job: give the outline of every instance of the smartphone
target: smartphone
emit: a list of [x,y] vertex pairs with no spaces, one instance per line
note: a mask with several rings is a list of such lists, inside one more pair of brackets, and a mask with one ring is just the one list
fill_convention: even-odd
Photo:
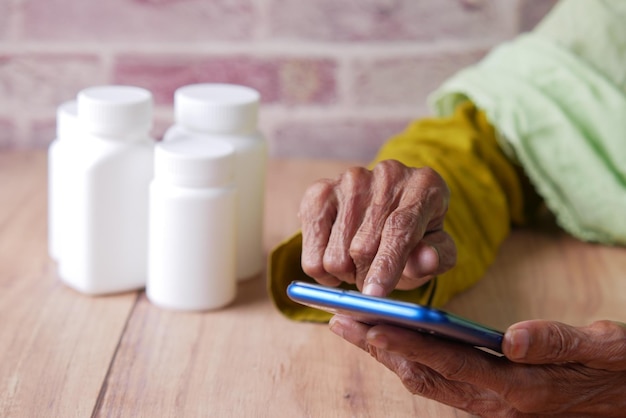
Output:
[[437,309],[412,303],[385,298],[364,295],[360,292],[327,287],[310,283],[294,281],[288,286],[287,293],[290,299],[298,303],[332,313],[348,315],[361,322],[372,325],[385,324],[397,326],[430,334],[474,346],[497,355],[502,355],[502,347],[503,333],[459,316]]

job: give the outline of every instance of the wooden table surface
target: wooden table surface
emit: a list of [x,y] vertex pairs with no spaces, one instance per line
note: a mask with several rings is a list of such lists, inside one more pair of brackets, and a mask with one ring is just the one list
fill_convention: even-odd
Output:
[[[150,304],[142,291],[106,297],[86,297],[68,288],[57,279],[55,264],[47,257],[46,154],[41,152],[0,152],[0,417],[86,417],[90,416],[153,417],[378,417],[390,416],[457,417],[468,416],[453,409],[409,394],[394,375],[364,353],[329,332],[326,325],[291,322],[277,312],[267,297],[264,275],[239,285],[236,303],[223,310],[204,313],[182,313],[162,310]],[[446,309],[501,329],[522,319],[547,318],[582,325],[596,319],[626,319],[626,250],[585,244],[557,232],[516,231],[505,244],[494,266],[479,284],[450,302]],[[349,165],[341,162],[271,160],[268,178],[265,245],[267,250],[299,228],[296,213],[303,190],[316,178],[333,176]]]

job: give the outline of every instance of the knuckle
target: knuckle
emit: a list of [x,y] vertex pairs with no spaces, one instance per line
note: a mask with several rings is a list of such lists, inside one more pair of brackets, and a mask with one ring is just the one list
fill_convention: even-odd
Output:
[[580,345],[581,342],[578,336],[566,332],[564,328],[555,323],[550,323],[548,327],[548,343],[551,350],[545,354],[550,361],[558,361],[561,359],[569,357],[569,354],[576,351]]
[[324,202],[332,195],[334,188],[334,184],[330,180],[325,179],[317,181],[308,187],[305,191],[302,201],[301,207],[305,207],[311,203]]
[[601,320],[595,322],[590,325],[592,332],[591,340],[588,346],[590,351],[589,356],[592,358],[600,358],[604,359],[605,363],[610,364],[609,368],[620,370],[626,370],[626,326],[610,320]]
[[370,344],[367,344],[366,346],[366,350],[372,357],[378,361],[382,361],[381,354],[381,350],[380,350],[376,347]]
[[466,356],[460,355],[449,361],[447,361],[441,369],[440,372],[443,376],[449,380],[460,381],[465,380],[468,374],[468,368],[469,364]]
[[407,365],[407,367],[403,367],[396,371],[396,373],[405,387],[406,387],[411,393],[431,398],[437,392],[438,386],[438,380],[433,373],[428,370],[411,367]]
[[383,160],[376,165],[373,169],[372,172],[375,177],[375,181],[378,188],[385,191],[385,194],[397,188],[399,184],[403,184],[405,180],[409,178],[413,168],[409,168],[405,166],[397,160]]
[[410,178],[410,174],[414,168],[410,168],[405,166],[397,160],[383,160],[376,165],[372,171],[374,178],[374,186],[379,202],[387,204],[398,199],[399,195],[403,193],[405,187],[408,179]]
[[399,238],[404,236],[408,238],[416,227],[418,220],[416,214],[409,210],[405,209],[397,209],[388,216],[385,227],[394,235],[398,235]]
[[437,187],[443,191],[448,192],[448,188],[446,183],[439,173],[431,167],[425,166],[417,169],[416,174],[420,177],[422,182],[429,185]]
[[349,254],[351,258],[355,264],[370,264],[376,255],[378,248],[378,244],[374,240],[368,239],[354,239],[351,244],[349,250]]
[[621,336],[626,338],[626,327],[614,321],[608,320],[600,320],[593,322],[589,327],[602,335],[609,336]]
[[359,166],[355,166],[347,169],[339,176],[342,182],[355,184],[360,182],[364,178],[369,178],[370,174],[370,171],[363,167]]
[[370,184],[371,172],[363,167],[350,167],[339,176],[339,188],[341,193],[345,196],[353,196],[357,197],[369,192]]
[[325,270],[323,264],[318,260],[320,259],[315,259],[307,257],[303,257],[301,261],[301,266],[304,273],[309,276],[315,278],[321,278],[329,274]]
[[424,192],[425,196],[425,200],[429,200],[433,202],[436,202],[446,207],[449,200],[450,192],[445,180],[439,175],[439,173],[430,167],[422,167],[414,174],[417,178],[416,182]]
[[388,159],[378,162],[373,170],[376,174],[385,175],[393,175],[403,171],[408,168],[400,162],[396,160],[392,159]]
[[325,271],[336,276],[340,276],[354,272],[354,264],[348,255],[343,252],[337,252],[327,251],[323,257],[323,267]]

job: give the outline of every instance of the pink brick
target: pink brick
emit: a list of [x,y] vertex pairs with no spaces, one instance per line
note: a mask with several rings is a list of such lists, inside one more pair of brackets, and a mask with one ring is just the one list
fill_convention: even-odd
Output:
[[27,2],[24,8],[24,28],[25,36],[30,39],[50,39],[106,41],[179,41],[227,39],[248,39],[253,32],[256,12],[252,0],[100,0],[96,1],[72,0],[46,0]]
[[400,132],[405,128],[409,121],[400,119],[386,120],[376,120],[356,118],[341,120],[329,120],[321,119],[312,121],[291,120],[278,126],[273,133],[268,135],[271,153],[274,157],[320,158],[343,159],[361,161],[366,163],[373,159],[381,145],[392,136]]
[[16,135],[15,128],[11,119],[5,118],[0,118],[0,151],[12,148],[14,147],[17,140]]
[[335,102],[337,98],[336,85],[336,64],[333,60],[327,59],[285,58],[279,60],[278,72],[280,85],[279,96],[279,101],[288,104],[327,104]]
[[168,128],[173,125],[174,119],[173,110],[169,109],[166,116],[160,115],[155,115],[153,128],[151,132],[152,137],[158,141],[162,140],[163,136]]
[[520,31],[530,31],[559,0],[519,0],[519,27]]
[[434,40],[455,38],[468,39],[484,38],[489,39],[499,39],[512,36],[515,30],[515,3],[510,1],[469,1],[398,0],[394,1],[382,0],[341,1],[333,0],[270,0],[269,13],[271,35],[278,38],[305,39],[329,41],[380,41],[403,40]]
[[18,110],[27,114],[34,109],[45,109],[53,116],[57,105],[76,96],[77,92],[81,89],[94,84],[100,84],[104,81],[102,65],[99,59],[92,55],[52,54],[22,54],[18,55],[0,56],[0,112],[14,111]]
[[170,56],[123,56],[118,58],[114,71],[114,79],[117,83],[137,85],[150,89],[154,93],[156,102],[160,104],[171,104],[174,92],[178,87],[189,84],[204,82],[231,83],[250,86],[260,91],[264,103],[280,102],[290,104],[324,104],[334,101],[336,96],[335,61],[324,59],[290,58],[261,58],[246,56],[208,57]]
[[6,38],[8,34],[12,10],[11,3],[7,1],[0,1],[0,40]]
[[50,115],[50,117],[43,119],[36,119],[31,123],[30,130],[28,137],[22,146],[33,148],[41,148],[48,147],[53,140],[56,139],[56,119],[54,115]]
[[351,82],[351,94],[357,104],[362,105],[373,105],[384,106],[398,104],[420,106],[424,106],[428,95],[436,89],[444,81],[459,70],[479,60],[484,55],[485,51],[467,51],[460,53],[435,53],[409,57],[389,58],[374,60],[360,59],[354,60],[351,64],[352,73]]

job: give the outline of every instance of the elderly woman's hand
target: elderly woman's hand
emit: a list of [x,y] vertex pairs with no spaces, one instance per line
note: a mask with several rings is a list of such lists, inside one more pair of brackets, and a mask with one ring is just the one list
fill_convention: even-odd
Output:
[[341,281],[354,284],[364,293],[377,296],[385,296],[395,288],[406,290],[415,288],[423,284],[434,275],[444,272],[453,266],[456,260],[456,249],[450,236],[443,231],[443,221],[448,207],[449,191],[443,179],[431,168],[411,168],[392,160],[379,162],[371,171],[361,167],[349,169],[337,179],[317,181],[306,192],[301,205],[299,215],[301,220],[303,240],[302,263],[303,271],[323,285],[337,286]]
[[626,325],[608,321],[599,321],[590,326],[578,328],[555,322],[541,321],[528,321],[513,325],[506,332],[503,344],[504,358],[497,357],[470,347],[415,332],[383,325],[371,327],[343,316],[335,316],[331,321],[331,330],[367,352],[398,375],[409,391],[478,415],[488,417],[533,417],[543,415],[570,417],[626,417]]

